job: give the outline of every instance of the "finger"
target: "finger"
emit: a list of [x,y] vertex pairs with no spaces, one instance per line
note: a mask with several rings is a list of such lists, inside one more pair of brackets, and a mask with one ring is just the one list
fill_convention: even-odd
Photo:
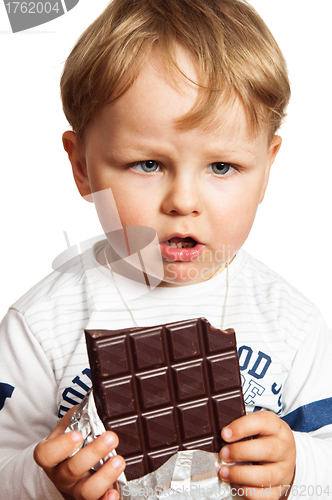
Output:
[[97,500],[101,497],[108,499],[110,497],[115,500],[119,498],[118,492],[114,489],[111,489],[105,493],[105,491],[112,487],[114,482],[116,481],[118,477],[125,467],[125,461],[121,456],[117,455],[108,460],[98,471],[87,479],[77,483],[73,489],[75,498],[88,498],[91,500]]
[[225,482],[235,484],[246,484],[249,486],[255,486],[259,485],[263,487],[276,487],[284,483],[282,483],[285,472],[284,467],[280,467],[280,463],[278,464],[246,465],[223,466],[219,471],[219,475]]
[[77,405],[75,408],[75,406],[69,410],[68,411],[61,419],[53,430],[46,439],[47,440],[53,439],[53,438],[57,437],[63,433],[69,425],[70,423],[70,418],[71,416],[77,408]]
[[284,459],[287,447],[287,443],[273,436],[269,437],[259,438],[251,440],[238,442],[224,446],[220,452],[220,456],[223,462],[276,462],[283,461]]
[[222,429],[221,436],[227,442],[233,442],[245,438],[257,435],[264,436],[270,436],[285,431],[285,426],[288,425],[272,412],[268,411],[257,411],[239,418],[234,421],[226,427]]
[[79,480],[82,476],[98,463],[102,459],[110,453],[118,444],[118,438],[116,434],[110,431],[108,431],[101,435],[87,446],[81,449],[77,454],[60,464],[57,471],[58,477],[61,481],[68,484],[72,484]]
[[39,466],[46,470],[54,467],[68,458],[79,446],[83,442],[83,437],[78,431],[73,431],[65,434],[61,433],[61,435],[40,442],[34,449],[34,459]]
[[116,490],[112,489],[114,490],[108,490],[102,498],[101,500],[119,500],[119,494]]

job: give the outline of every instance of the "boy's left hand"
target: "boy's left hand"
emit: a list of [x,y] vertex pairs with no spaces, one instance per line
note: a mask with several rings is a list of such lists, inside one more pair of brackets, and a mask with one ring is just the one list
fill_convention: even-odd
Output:
[[[287,490],[287,485],[291,484],[295,469],[296,449],[294,436],[289,426],[275,414],[269,411],[258,411],[242,417],[234,421],[222,430],[221,434],[223,439],[229,443],[221,449],[220,456],[223,462],[256,462],[258,465],[234,465],[230,466],[224,465],[219,472],[220,477],[235,488],[241,488],[240,492],[244,491],[243,498],[256,500],[269,498],[273,500],[279,499]],[[234,442],[250,436],[257,436],[257,438],[239,442]]]

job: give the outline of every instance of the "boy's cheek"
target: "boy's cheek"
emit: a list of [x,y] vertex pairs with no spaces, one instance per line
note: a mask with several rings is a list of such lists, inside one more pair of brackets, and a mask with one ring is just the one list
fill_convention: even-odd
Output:
[[225,222],[216,222],[215,226],[211,228],[211,236],[210,240],[215,252],[221,249],[229,255],[234,256],[242,246],[249,234],[255,217],[246,217],[241,215],[237,217],[230,216]]

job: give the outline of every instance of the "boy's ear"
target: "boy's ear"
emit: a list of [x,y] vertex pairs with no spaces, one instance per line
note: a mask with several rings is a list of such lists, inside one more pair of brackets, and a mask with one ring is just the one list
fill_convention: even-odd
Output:
[[72,131],[65,131],[62,137],[63,146],[68,155],[70,161],[72,166],[72,170],[75,182],[78,189],[82,197],[87,197],[85,196],[91,195],[91,190],[88,176],[84,154],[84,148],[82,143],[78,139],[76,134]]
[[274,135],[274,136],[269,147],[268,154],[268,159],[265,177],[262,191],[261,196],[259,203],[263,201],[266,190],[268,183],[271,167],[281,146],[282,142],[282,138],[278,135]]

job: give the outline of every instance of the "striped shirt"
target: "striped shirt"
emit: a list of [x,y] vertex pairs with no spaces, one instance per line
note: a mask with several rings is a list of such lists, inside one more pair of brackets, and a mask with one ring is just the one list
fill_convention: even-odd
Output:
[[185,286],[148,288],[144,285],[114,273],[114,280],[108,269],[98,264],[96,257],[106,244],[101,241],[48,276],[28,292],[11,307],[1,324],[0,339],[0,427],[0,482],[5,498],[13,498],[41,500],[63,498],[45,475],[33,462],[32,451],[37,442],[46,437],[69,408],[80,402],[91,385],[84,335],[84,329],[119,329],[135,326],[127,304],[138,326],[152,326],[175,321],[203,317],[219,329],[224,315],[224,328],[235,328],[243,389],[247,413],[263,409],[271,410],[285,420],[293,429],[297,448],[297,464],[295,484],[307,492],[310,485],[322,487],[321,498],[329,498],[328,490],[332,465],[332,364],[330,360],[332,349],[332,335],[315,306],[285,280],[243,250],[239,251],[227,270],[204,282]]

